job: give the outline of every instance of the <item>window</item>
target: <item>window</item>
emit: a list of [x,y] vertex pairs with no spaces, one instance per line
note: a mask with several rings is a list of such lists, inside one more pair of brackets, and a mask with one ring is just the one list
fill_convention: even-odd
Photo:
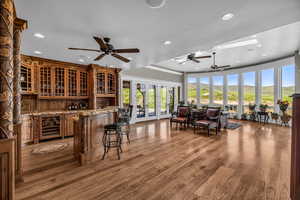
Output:
[[191,78],[188,78],[188,104],[196,104],[197,96],[197,91],[196,93],[197,87],[197,79],[193,77],[189,77]]
[[287,114],[292,115],[292,97],[290,97],[291,95],[295,93],[295,66],[293,65],[289,65],[287,66],[283,66],[282,68],[281,81],[282,79],[281,92],[282,100],[286,100],[290,103],[288,111],[287,109]]
[[295,93],[295,66],[293,65],[290,65],[282,67],[282,76],[281,74],[282,80],[282,90],[281,88],[282,94],[282,100],[287,100],[290,104],[290,106],[292,102],[292,98],[290,96]]
[[228,87],[227,91],[228,103],[230,105],[238,105],[239,101],[239,91],[238,93],[239,78],[238,74],[231,74],[227,76],[228,82]]
[[200,103],[203,104],[209,104],[209,98],[210,94],[209,83],[210,82],[208,77],[202,77],[204,78],[200,78]]
[[145,117],[145,97],[146,91],[145,84],[142,84],[138,83],[137,85],[136,96],[137,112],[137,118],[141,118]]
[[244,112],[248,112],[248,106],[251,102],[251,104],[255,104],[256,100],[255,88],[256,78],[256,73],[254,72],[247,72],[243,74],[243,92],[244,92],[243,96],[244,104]]
[[123,103],[123,107],[128,107],[130,104],[130,83],[131,85],[130,81],[123,81],[122,97]]
[[261,96],[261,104],[266,104],[270,107],[274,107],[274,69],[267,69],[261,71],[261,83],[262,87]]
[[156,87],[155,85],[151,85],[148,91],[149,96],[148,101],[148,115],[151,116],[156,116]]
[[162,86],[161,86],[160,90],[161,104],[161,109],[160,111],[162,115],[165,114],[167,114],[167,88]]
[[171,88],[169,88],[169,100],[170,98],[169,107],[169,113],[173,113],[174,112],[175,100],[175,88],[173,87]]
[[222,76],[214,76],[212,77],[213,85],[213,103],[221,105],[223,104],[223,91],[224,77]]

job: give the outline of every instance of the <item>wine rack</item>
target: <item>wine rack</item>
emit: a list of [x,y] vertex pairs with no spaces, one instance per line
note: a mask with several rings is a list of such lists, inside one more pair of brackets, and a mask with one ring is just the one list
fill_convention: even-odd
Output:
[[87,72],[80,72],[80,96],[88,96],[88,83],[87,76],[88,76]]
[[64,80],[65,73],[65,69],[63,68],[55,68],[55,96],[64,96],[65,94],[65,78]]
[[68,88],[69,96],[77,96],[77,71],[72,69],[69,69],[68,72],[68,76],[69,86]]
[[26,68],[28,67],[21,66],[21,80],[20,82],[21,86],[21,90],[24,92],[28,92],[32,91],[32,73],[31,68]]
[[108,73],[107,76],[108,82],[107,80],[108,85],[108,89],[107,93],[110,94],[115,94],[116,86],[116,82],[115,75],[111,73]]
[[58,137],[60,137],[60,125],[61,123],[60,116],[49,116],[51,117],[44,116],[46,117],[41,117],[41,133],[40,137],[43,139]]
[[49,67],[41,67],[40,70],[40,92],[41,96],[51,96],[51,68]]
[[105,73],[103,72],[99,72],[96,74],[97,86],[97,94],[104,94],[105,92]]

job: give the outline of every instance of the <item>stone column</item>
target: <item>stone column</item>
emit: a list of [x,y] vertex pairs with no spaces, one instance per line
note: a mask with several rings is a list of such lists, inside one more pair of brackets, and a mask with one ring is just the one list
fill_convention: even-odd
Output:
[[13,138],[13,38],[14,16],[14,4],[13,0],[1,0],[0,3],[0,139],[9,138]]
[[14,30],[13,39],[14,37],[13,50],[14,55],[13,58],[14,62],[13,75],[14,73],[13,82],[13,115],[14,133],[16,140],[16,151],[15,149],[16,157],[15,155],[16,161],[16,180],[18,181],[22,181],[22,154],[21,150],[22,146],[22,136],[21,127],[22,123],[21,118],[21,87],[20,83],[21,73],[21,56],[20,52],[21,40],[21,32],[26,29],[27,29],[27,22],[24,20],[17,18],[16,18],[14,22]]

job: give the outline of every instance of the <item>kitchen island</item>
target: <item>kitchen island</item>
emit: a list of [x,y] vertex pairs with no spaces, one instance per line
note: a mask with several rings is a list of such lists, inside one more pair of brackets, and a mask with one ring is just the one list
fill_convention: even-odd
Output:
[[46,140],[63,138],[67,137],[74,136],[74,120],[78,119],[81,116],[98,116],[100,122],[106,123],[113,122],[114,118],[114,114],[118,108],[114,106],[110,106],[103,109],[80,110],[66,111],[59,111],[39,112],[35,112],[24,114],[22,116],[22,144],[35,144]]

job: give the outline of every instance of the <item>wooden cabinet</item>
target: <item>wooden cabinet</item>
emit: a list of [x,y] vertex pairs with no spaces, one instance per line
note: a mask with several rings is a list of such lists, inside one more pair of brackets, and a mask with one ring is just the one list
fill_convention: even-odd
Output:
[[40,94],[39,94],[41,98],[69,99],[88,98],[89,94],[88,93],[88,72],[84,71],[74,68],[66,67],[40,67],[39,72],[39,76],[40,84],[39,82],[40,90]]
[[32,117],[30,116],[23,116],[22,122],[22,126],[21,130],[22,132],[22,145],[26,144],[34,142],[33,141],[33,128]]
[[114,96],[116,95],[117,87],[117,79],[116,72],[109,70],[101,70],[96,71],[96,88],[97,96]]
[[77,116],[78,118],[78,114],[66,114],[65,117],[64,124],[65,122],[64,137],[73,136],[74,136],[74,120]]
[[29,93],[33,92],[33,71],[32,67],[21,66],[21,81],[20,81],[22,93]]

